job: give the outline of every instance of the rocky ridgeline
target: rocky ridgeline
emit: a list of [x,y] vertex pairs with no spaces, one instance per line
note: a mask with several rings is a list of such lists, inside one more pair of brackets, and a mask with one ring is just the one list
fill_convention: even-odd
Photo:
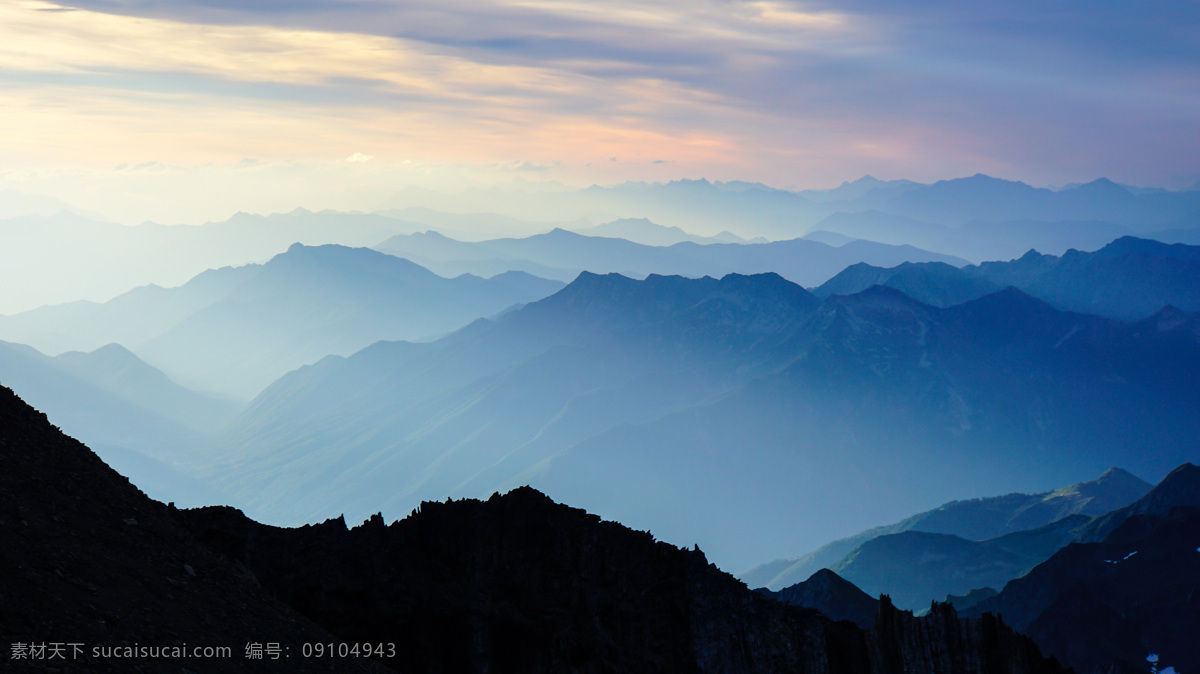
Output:
[[[389,526],[377,517],[351,530],[340,519],[292,530],[259,525],[229,507],[181,511],[150,499],[6,389],[0,388],[0,631],[5,641],[4,668],[16,671],[226,672],[231,671],[377,671],[388,665],[400,671],[427,672],[903,672],[1059,672],[1063,669],[1041,657],[1032,642],[989,616],[963,621],[947,606],[922,619],[881,602],[876,625],[868,630],[762,596],[708,563],[700,550],[682,550],[523,488],[488,500],[425,504],[410,517]],[[302,657],[302,644],[394,643],[394,656],[382,661]],[[186,646],[229,647],[221,657],[92,657],[94,647],[163,649]],[[85,649],[63,661],[14,657],[18,644],[79,643]],[[281,660],[247,660],[249,645],[281,644]]]
[[[101,461],[87,447],[65,435],[6,388],[0,387],[0,640],[0,671],[112,672],[217,672],[240,671],[284,672],[375,671],[381,668],[372,662],[289,659],[251,661],[246,658],[246,645],[320,643],[336,638],[267,593],[241,568],[201,545],[177,522],[172,508],[152,500]],[[186,646],[230,649],[225,656],[201,658],[125,658],[110,656],[126,648],[167,649]],[[108,649],[109,657],[93,657],[96,648]],[[16,658],[23,644],[26,657]]]
[[378,516],[350,530],[341,519],[291,530],[257,524],[230,507],[182,511],[179,516],[201,541],[247,567],[269,592],[348,641],[391,641],[400,645],[392,664],[403,671],[583,672],[698,671],[745,672],[1057,672],[1057,664],[1042,657],[1033,643],[992,616],[961,620],[947,604],[921,619],[881,601],[873,628],[867,629],[762,596],[708,563],[702,551],[681,549],[577,509],[558,504],[530,487],[487,499],[425,504],[410,517],[387,526]]

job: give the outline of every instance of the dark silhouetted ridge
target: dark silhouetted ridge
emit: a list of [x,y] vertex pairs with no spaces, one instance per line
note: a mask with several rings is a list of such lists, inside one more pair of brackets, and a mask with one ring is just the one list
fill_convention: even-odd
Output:
[[[387,525],[377,516],[350,530],[339,519],[293,530],[258,525],[230,508],[210,508],[181,513],[197,536],[250,570],[268,590],[348,641],[398,640],[397,657],[391,661],[400,671],[597,672],[856,672],[951,671],[1056,672],[1058,666],[1041,658],[1035,646],[990,616],[965,622],[943,607],[932,619],[916,619],[884,602],[866,631],[849,622],[834,622],[816,612],[767,599],[709,564],[701,551],[680,549],[578,509],[557,504],[533,489],[523,488],[487,499],[423,503],[409,518]],[[834,580],[823,575],[814,585]]]
[[873,626],[880,609],[879,602],[853,584],[829,569],[821,569],[813,574],[809,579],[775,592],[760,590],[781,601],[803,607],[815,609],[835,620],[848,620],[866,629]]
[[[62,663],[60,671],[139,672],[227,672],[243,666],[247,641],[293,644],[327,642],[333,637],[269,596],[243,571],[196,542],[176,521],[171,508],[148,498],[76,440],[67,437],[5,387],[0,387],[0,564],[0,633],[5,634],[7,652],[13,643],[73,642],[87,645],[80,658]],[[92,647],[111,646],[177,647],[183,644],[231,647],[231,657],[210,659],[94,659]],[[293,658],[286,662],[263,662],[261,671],[374,671],[370,663],[343,661],[335,663]],[[50,671],[57,661],[14,661],[5,653],[5,671]]]

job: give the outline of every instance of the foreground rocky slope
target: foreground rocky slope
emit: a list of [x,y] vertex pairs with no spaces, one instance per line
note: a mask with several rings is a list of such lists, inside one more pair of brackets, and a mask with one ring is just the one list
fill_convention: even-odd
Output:
[[[173,509],[148,498],[78,442],[66,436],[6,388],[0,387],[0,631],[4,641],[3,668],[9,671],[168,672],[230,672],[252,666],[253,671],[373,671],[373,663],[307,660],[300,658],[249,663],[244,652],[248,642],[292,644],[328,642],[334,637],[263,591],[245,571],[202,546],[176,522]],[[95,648],[171,648],[182,647],[229,647],[227,657],[145,658],[93,657]],[[13,658],[18,644],[61,644],[65,659]]]
[[[371,671],[384,665],[354,658],[307,658],[304,644],[385,643],[382,661],[400,671],[445,672],[903,672],[1060,672],[1029,640],[990,615],[963,621],[947,606],[920,620],[882,600],[874,627],[866,629],[763,597],[709,564],[700,550],[682,550],[523,488],[489,500],[428,503],[410,517],[386,527],[380,517],[351,530],[340,519],[297,529],[279,529],[255,523],[229,508],[180,511],[149,499],[6,389],[0,391],[0,630],[11,650],[4,664],[17,671]],[[136,650],[186,647],[227,647],[217,657],[148,657]],[[45,643],[81,646],[65,650],[68,660],[52,662],[24,647]],[[253,644],[280,644],[280,660],[249,660],[245,655]],[[96,648],[135,649],[132,656],[96,655]]]
[[961,621],[948,605],[919,620],[883,601],[869,629],[766,598],[708,563],[702,551],[677,548],[580,510],[560,505],[527,486],[489,499],[425,503],[412,516],[387,526],[378,516],[351,530],[339,519],[294,530],[257,524],[230,507],[182,511],[181,517],[201,540],[246,566],[269,591],[348,641],[395,641],[398,655],[389,662],[402,671],[585,672],[669,671],[674,672],[1059,672],[1059,668],[1041,657],[1033,643],[991,616]]

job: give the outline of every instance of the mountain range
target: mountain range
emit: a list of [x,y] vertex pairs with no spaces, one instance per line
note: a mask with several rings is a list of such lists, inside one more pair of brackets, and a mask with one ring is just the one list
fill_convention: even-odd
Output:
[[625,218],[601,224],[593,227],[578,228],[571,231],[587,236],[624,239],[636,243],[653,246],[669,246],[687,241],[700,244],[721,243],[767,243],[766,239],[758,238],[753,241],[748,241],[728,231],[724,231],[712,237],[705,237],[691,234],[678,227],[668,227],[656,224],[645,218]]
[[[652,184],[631,182],[583,189],[507,190],[495,187],[472,189],[451,195],[412,189],[400,191],[390,204],[396,207],[422,206],[441,211],[498,212],[529,220],[567,222],[585,218],[595,222],[642,216],[660,224],[708,235],[727,230],[745,238],[760,236],[775,240],[795,238],[813,230],[831,228],[821,221],[837,213],[853,214],[872,211],[907,222],[915,222],[932,231],[951,230],[976,222],[1001,223],[1032,221],[1048,223],[1099,222],[1116,233],[1143,234],[1171,229],[1190,230],[1200,226],[1200,191],[1148,191],[1133,189],[1102,179],[1057,190],[981,175],[923,184],[904,180],[884,181],[866,177],[831,190],[789,191],[755,183],[683,180]],[[1066,238],[1072,248],[1082,245]],[[899,242],[921,245],[914,239]]]
[[1155,654],[1155,671],[1195,672],[1200,666],[1195,637],[1200,605],[1200,469],[1189,463],[1178,467],[1142,499],[1095,521],[1084,542],[1068,545],[1020,579],[1009,582],[1000,593],[967,609],[968,615],[1000,610],[1008,623],[1034,637],[1042,647],[1082,674],[1105,672],[1146,672],[1148,655]]
[[[1171,242],[1200,244],[1200,191],[1137,190],[1105,180],[1054,190],[979,175],[929,184],[864,178],[832,190],[787,191],[755,183],[688,181],[655,184],[633,183],[584,189],[538,185],[527,189],[480,188],[449,195],[411,189],[398,194],[392,208],[375,213],[295,211],[268,215],[237,213],[225,221],[193,226],[146,223],[131,227],[101,221],[50,199],[18,199],[0,223],[0,285],[21,290],[0,298],[0,314],[12,314],[42,306],[80,300],[103,302],[130,289],[152,283],[171,288],[206,270],[262,262],[296,242],[312,245],[372,246],[392,236],[432,229],[461,238],[475,239],[522,235],[554,227],[581,230],[649,218],[660,228],[637,227],[628,237],[646,243],[664,243],[686,231],[688,237],[790,240],[824,229],[852,239],[916,247],[970,262],[1014,258],[1033,248],[1054,255],[1072,248],[1092,250],[1121,235],[1131,234]],[[703,272],[711,275],[784,270],[728,268]],[[859,259],[876,265],[893,266],[903,260]],[[683,273],[682,269],[659,268],[640,273]],[[825,281],[794,278],[808,287]],[[617,266],[589,270],[631,272]]]
[[47,307],[0,319],[0,335],[50,351],[94,349],[111,342],[121,343],[176,380],[191,387],[247,400],[284,373],[330,354],[348,354],[382,339],[422,339],[449,332],[476,319],[552,293],[563,285],[514,271],[488,279],[465,275],[448,280],[408,261],[374,251],[333,245],[312,247],[297,244],[263,264],[210,270],[177,288],[141,287],[103,304],[83,303]]
[[[1076,475],[1119,464],[1146,475],[1160,475],[1190,456],[1189,443],[1200,436],[1199,315],[1168,312],[1134,323],[1063,312],[1013,289],[941,310],[884,287],[822,300],[775,275],[696,279],[585,274],[557,294],[431,343],[380,343],[347,358],[329,358],[280,378],[227,427],[219,465],[204,473],[261,518],[296,523],[343,513],[406,512],[422,499],[478,495],[527,483],[611,518],[705,547],[723,568],[740,568],[827,541],[944,500],[993,490],[1050,489]],[[828,516],[796,525],[803,513],[817,508]]]
[[[980,617],[992,612],[1033,637],[1045,651],[1082,674],[1166,672],[1194,672],[1200,663],[1195,644],[1200,573],[1197,568],[1200,550],[1200,468],[1187,462],[1169,473],[1159,484],[1132,503],[1095,517],[1072,515],[1058,523],[1062,529],[1073,529],[1078,539],[1063,546],[1024,575],[1005,584],[1001,592],[985,587],[951,599],[964,606],[959,613]],[[878,601],[830,569],[821,569],[804,581],[775,592],[762,587],[760,594],[866,625],[882,603],[892,601],[886,594]],[[971,558],[924,545],[919,559],[892,545],[902,558],[877,561],[891,564],[896,576],[890,579],[893,587],[912,587],[904,572],[923,576],[931,565],[950,575],[974,571]],[[857,551],[889,538],[924,543],[943,535],[908,531],[875,538]],[[945,605],[934,602],[928,610],[936,614]],[[1003,561],[995,550],[985,562]],[[1036,531],[1004,535],[1000,540]]]
[[266,216],[238,213],[223,222],[171,226],[149,223],[131,227],[90,219],[70,213],[22,216],[0,221],[0,284],[12,290],[0,299],[0,314],[13,314],[43,306],[85,300],[100,303],[147,283],[174,287],[207,270],[262,262],[286,250],[291,244],[369,246],[395,234],[417,231],[418,226],[383,216],[351,213],[315,213],[299,208],[291,213]]
[[118,345],[109,345],[90,353],[70,352],[52,358],[24,345],[0,342],[0,380],[48,413],[56,425],[75,436],[85,439],[106,461],[155,497],[189,506],[214,504],[227,500],[217,489],[178,470],[178,464],[196,462],[211,443],[211,431],[234,416],[241,407],[178,386],[163,374]]
[[[1020,541],[1020,537],[1000,541],[1004,537],[1040,529],[1079,515],[1089,518],[1104,515],[1133,503],[1151,490],[1152,486],[1124,470],[1111,468],[1096,479],[1037,494],[1012,493],[1000,496],[953,501],[889,525],[873,528],[850,537],[833,541],[803,556],[777,560],[754,568],[739,577],[752,587],[766,587],[776,590],[801,582],[822,568],[846,568],[851,563],[846,559],[852,555],[861,560],[872,555],[857,552],[861,546],[876,539],[885,539],[870,553],[891,556],[889,541],[904,541],[909,549],[926,548],[929,560],[944,561],[948,555],[937,547],[936,542],[945,541],[962,549],[979,549],[969,543],[994,541],[992,547],[1004,549]],[[859,576],[859,587],[882,587],[896,598],[895,583]],[[916,567],[897,553],[889,573],[894,576]],[[923,594],[919,600],[897,600],[898,604],[920,609],[929,603]],[[892,537],[906,532],[928,534],[918,541]],[[941,600],[954,591],[937,589],[931,596]],[[986,587],[987,583],[974,582],[967,590]],[[1037,562],[1043,561],[1060,546],[1046,551]],[[1055,538],[1055,527],[1043,532]],[[1023,575],[1014,571],[1004,581]],[[1068,533],[1079,526],[1066,523]]]
[[561,229],[555,229],[547,233],[523,238],[509,238],[475,242],[458,241],[433,231],[392,237],[375,246],[378,250],[417,262],[440,274],[448,276],[469,273],[487,276],[511,270],[524,271],[542,277],[570,281],[584,271],[595,273],[617,273],[638,278],[653,274],[694,277],[773,272],[798,284],[812,286],[821,284],[849,265],[860,262],[893,265],[908,261],[932,261],[955,265],[966,264],[964,260],[907,246],[885,245],[867,241],[856,241],[837,247],[806,239],[796,239],[763,243],[699,243],[687,241],[668,246],[649,246],[624,239],[585,235]]
[[1060,309],[1124,319],[1141,319],[1169,306],[1186,311],[1200,310],[1200,246],[1164,243],[1125,236],[1092,253],[1069,250],[1060,257],[1030,251],[1016,260],[959,267],[937,263],[906,263],[887,269],[864,264],[851,265],[814,291],[819,296],[856,293],[875,285],[883,285],[901,290],[913,298],[937,306],[951,306],[1012,286],[1041,299]]
[[[76,668],[88,671],[228,671],[246,666],[267,671],[520,671],[728,671],[897,674],[911,670],[1056,674],[1064,670],[992,615],[963,620],[948,606],[925,618],[914,618],[881,601],[875,624],[866,629],[761,596],[708,564],[702,552],[679,549],[524,489],[483,501],[428,503],[404,520],[386,526],[378,516],[349,531],[342,520],[288,531],[261,525],[226,507],[184,511],[152,501],[5,388],[0,390],[0,535],[8,544],[0,548],[0,628],[8,639],[12,671]],[[227,649],[211,657],[193,656],[195,647]],[[346,657],[322,657],[337,644],[345,645]],[[251,662],[256,644],[262,657]]]

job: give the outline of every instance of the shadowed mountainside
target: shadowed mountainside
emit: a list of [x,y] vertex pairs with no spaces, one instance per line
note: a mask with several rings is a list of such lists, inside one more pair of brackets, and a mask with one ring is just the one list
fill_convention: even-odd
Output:
[[[775,275],[695,279],[651,276],[645,281],[585,274],[558,294],[429,344],[386,343],[293,372],[270,387],[230,426],[224,447],[227,464],[209,473],[257,516],[278,523],[297,523],[345,513],[406,512],[422,500],[489,493],[528,483],[612,519],[705,547],[723,568],[740,568],[803,548],[954,498],[989,491],[1047,489],[1116,464],[1146,475],[1163,474],[1188,457],[1188,439],[1200,438],[1200,334],[1197,315],[1159,316],[1133,324],[1062,312],[1013,289],[947,309],[932,308],[886,288],[822,301]],[[797,517],[814,509],[837,515],[796,525]]]
[[1186,311],[1200,310],[1200,246],[1164,243],[1131,237],[1123,237],[1092,253],[1069,250],[1060,256],[1044,255],[1031,250],[1020,258],[1007,262],[990,262],[958,268],[941,263],[907,263],[887,269],[864,264],[852,265],[814,291],[819,296],[856,293],[875,285],[886,285],[928,304],[945,307],[975,299],[1011,285],[1060,309],[1129,320],[1143,318],[1170,306]]
[[874,625],[880,610],[880,602],[834,572],[828,569],[821,569],[806,580],[787,587],[779,591],[772,591],[762,588],[759,592],[783,602],[817,610],[835,620],[848,620],[865,629]]
[[1013,494],[949,502],[935,509],[914,515],[894,524],[870,529],[854,536],[834,541],[800,557],[777,560],[757,567],[739,576],[752,587],[782,588],[799,582],[822,568],[833,567],[862,544],[879,537],[910,531],[944,534],[970,541],[983,541],[1022,531],[1036,529],[1076,514],[1097,517],[1132,503],[1149,492],[1153,486],[1123,470],[1112,468],[1095,480],[1078,483],[1040,494]]
[[[268,594],[241,569],[198,543],[176,520],[175,511],[148,498],[78,442],[66,436],[4,386],[0,389],[0,550],[0,631],[5,635],[7,652],[14,643],[70,642],[84,645],[80,659],[62,663],[48,660],[18,661],[5,654],[5,670],[18,671],[57,671],[138,672],[228,672],[244,666],[247,641],[293,644],[327,642],[334,637]],[[184,644],[231,648],[229,658],[138,659],[92,658],[92,648],[102,646],[178,647]],[[254,663],[256,671],[379,671],[369,663],[320,661],[292,658],[288,661]],[[74,654],[64,645],[67,658]]]
[[1070,544],[1023,577],[1008,583],[998,595],[984,600],[967,610],[972,615],[997,610],[1018,629],[1025,630],[1045,648],[1082,674],[1146,672],[1146,654],[1159,654],[1159,672],[1169,666],[1184,674],[1200,670],[1200,654],[1195,645],[1200,613],[1200,468],[1188,463],[1176,469],[1141,500],[1095,521],[1083,538],[1091,542]]
[[[895,673],[914,670],[1053,674],[1064,670],[1040,656],[1034,644],[991,616],[962,621],[948,607],[920,620],[882,603],[876,626],[868,630],[762,597],[707,563],[702,552],[682,550],[576,509],[560,506],[528,487],[490,500],[429,503],[405,520],[386,527],[378,517],[350,531],[341,520],[286,531],[254,523],[228,507],[183,512],[151,500],[5,388],[0,388],[0,574],[0,629],[14,644],[62,643],[70,660],[59,666],[94,671],[230,671],[252,666],[255,671],[381,671],[379,663],[353,658],[305,658],[302,644],[395,643],[394,657],[380,658],[400,671],[589,672],[665,671]],[[216,658],[96,655],[95,648],[169,649],[186,645],[229,648]],[[286,657],[249,662],[245,654],[249,643],[278,643]],[[38,658],[9,660],[13,671],[47,671],[59,663]]]

